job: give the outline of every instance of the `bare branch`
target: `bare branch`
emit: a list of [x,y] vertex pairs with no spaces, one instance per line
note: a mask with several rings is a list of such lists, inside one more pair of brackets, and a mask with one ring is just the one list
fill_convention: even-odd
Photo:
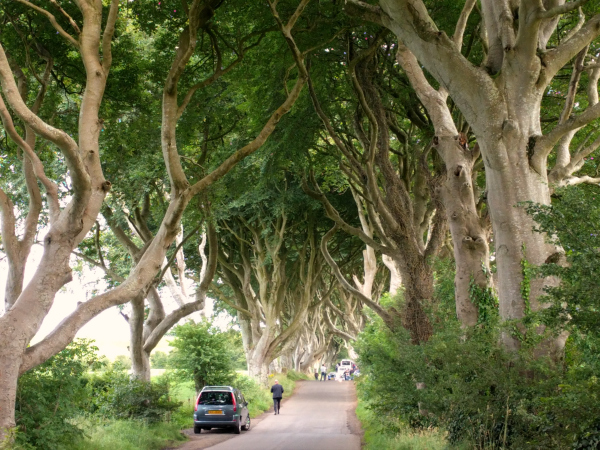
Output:
[[600,185],[600,178],[596,178],[588,176],[583,176],[579,177],[572,177],[565,180],[563,184],[568,185],[589,184],[596,184]]
[[65,348],[74,338],[78,330],[101,312],[111,307],[131,301],[133,293],[136,293],[135,297],[144,296],[143,290],[138,281],[129,278],[124,283],[108,292],[97,296],[85,302],[79,303],[75,311],[68,316],[47,336],[41,341],[32,346],[27,348],[24,354],[19,373],[21,374],[37,366],[45,361],[50,357]]
[[348,333],[339,329],[335,326],[331,320],[331,319],[327,310],[326,309],[323,313],[323,318],[324,318],[327,325],[331,332],[336,335],[347,341],[353,341],[357,338],[356,337],[351,335]]
[[93,259],[82,253],[76,251],[72,251],[74,255],[84,260],[90,264],[101,269],[114,281],[121,282],[125,281],[125,278],[124,278],[109,268],[105,266],[105,265],[101,260],[100,262]]
[[50,22],[60,35],[64,38],[75,47],[79,49],[80,46],[78,41],[63,29],[57,21],[54,15],[44,9],[37,6],[33,4],[26,0],[15,0],[21,3],[38,12],[47,17]]
[[371,299],[367,297],[355,288],[345,279],[338,266],[329,253],[327,247],[328,242],[338,230],[338,226],[336,225],[322,237],[320,248],[322,253],[342,287],[375,311],[384,321],[389,328],[393,329],[395,326],[395,319],[391,314]]
[[456,25],[454,34],[452,38],[457,47],[460,51],[462,47],[463,38],[467,23],[471,12],[478,0],[466,0]]
[[347,0],[344,8],[347,13],[352,16],[359,16],[363,18],[368,21],[384,26],[384,22],[383,18],[384,14],[381,8],[377,6],[371,5],[362,1],[354,0]]
[[227,299],[227,297],[222,291],[219,286],[214,283],[212,283],[212,288],[219,298],[222,301],[227,304],[227,305],[248,316],[248,317],[252,317],[252,314],[248,310],[241,307],[231,302]]
[[313,180],[316,191],[310,188],[305,178],[302,178],[302,187],[305,193],[315,199],[320,201],[324,207],[327,215],[336,225],[338,227],[347,233],[360,238],[365,243],[377,251],[392,256],[396,254],[395,250],[384,246],[377,242],[372,238],[367,235],[364,231],[356,227],[353,227],[343,220],[336,209],[331,204],[327,198]]
[[575,102],[575,98],[578,88],[581,75],[584,69],[583,65],[589,46],[585,46],[579,53],[573,64],[573,70],[570,81],[567,95],[564,107],[559,120],[559,124],[564,123],[570,117]]
[[77,34],[77,35],[81,35],[81,30],[71,16],[60,6],[56,0],[49,0],[67,19]]
[[112,210],[106,205],[103,210],[103,215],[107,222],[111,230],[115,235],[119,241],[128,251],[131,256],[136,260],[138,259],[138,255],[140,250],[134,242],[127,235],[124,230],[120,227],[116,221],[113,216]]
[[60,212],[60,208],[58,198],[58,186],[46,176],[43,165],[37,155],[26,142],[17,132],[15,128],[11,117],[1,96],[0,97],[0,114],[4,128],[12,140],[20,147],[30,160],[33,167],[33,172],[43,185],[47,193],[50,218],[52,224]]
[[14,214],[14,204],[5,192],[0,187],[0,209],[1,227],[0,229],[4,251],[8,257],[9,261],[16,260],[18,257],[18,240],[15,233],[15,228],[16,222]]
[[15,83],[6,55],[2,46],[0,44],[0,80],[3,92],[9,104],[18,117],[28,126],[32,128],[36,133],[59,147],[65,157],[73,181],[73,185],[83,189],[76,189],[76,196],[79,190],[83,192],[90,185],[90,181],[88,173],[79,153],[78,145],[68,134],[61,130],[57,129],[46,123],[30,110],[24,102],[19,93],[18,88]]
[[119,0],[112,0],[107,21],[102,38],[102,66],[106,76],[112,64],[112,40],[115,30],[115,26],[119,9]]
[[196,293],[196,301],[184,304],[169,314],[154,328],[144,343],[144,351],[149,352],[155,348],[158,343],[166,333],[170,329],[182,318],[187,316],[192,313],[201,309],[204,305],[207,291],[216,271],[218,250],[218,243],[216,231],[213,225],[209,222],[207,229],[207,234],[209,242],[209,250],[208,265],[206,269],[204,277],[200,284]]
[[600,35],[600,13],[592,18],[576,33],[569,39],[563,42],[557,47],[545,53],[542,57],[545,66],[540,75],[540,81],[544,81],[546,85],[556,74],[564,66],[571,60],[584,48],[591,43],[594,39]]
[[538,14],[538,19],[550,19],[560,15],[565,14],[579,8],[590,0],[577,0],[553,7],[548,10],[542,11]]
[[255,139],[245,146],[237,151],[223,162],[222,164],[209,174],[189,188],[189,194],[193,196],[201,192],[213,183],[224,176],[240,161],[260,148],[273,132],[277,124],[280,120],[291,108],[299,96],[301,91],[306,83],[307,77],[300,75],[290,93],[284,102],[271,116],[261,131]]
[[420,100],[426,108],[435,128],[435,131],[438,136],[456,136],[458,133],[448,107],[447,107],[445,97],[433,88],[428,81],[416,58],[412,52],[402,44],[399,44],[396,59],[403,69]]
[[583,26],[585,23],[585,15],[580,7],[578,10],[578,21],[576,25],[571,29],[563,39],[563,42],[567,41],[573,37]]
[[585,111],[577,116],[571,118],[565,122],[558,125],[546,135],[538,139],[534,148],[534,152],[530,162],[533,168],[540,173],[545,169],[545,161],[551,150],[561,138],[571,131],[582,127],[599,118],[600,118],[600,102],[595,105],[588,107]]

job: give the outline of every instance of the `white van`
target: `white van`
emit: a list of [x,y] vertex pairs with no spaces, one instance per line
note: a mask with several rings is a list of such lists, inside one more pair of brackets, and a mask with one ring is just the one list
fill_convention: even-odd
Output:
[[348,370],[352,370],[353,363],[355,366],[355,362],[351,360],[347,359],[343,359],[338,366],[336,379],[343,379],[344,377],[344,373]]

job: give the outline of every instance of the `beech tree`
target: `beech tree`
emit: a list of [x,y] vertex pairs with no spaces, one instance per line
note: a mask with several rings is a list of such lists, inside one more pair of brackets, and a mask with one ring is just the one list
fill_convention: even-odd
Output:
[[[191,199],[222,177],[241,160],[258,149],[265,142],[283,115],[288,112],[298,97],[306,81],[306,73],[302,69],[302,55],[296,46],[291,31],[309,1],[301,0],[286,22],[279,18],[275,5],[270,5],[278,27],[285,38],[299,69],[295,84],[272,114],[256,137],[231,155],[220,165],[200,180],[190,183],[182,166],[176,143],[176,124],[200,85],[191,87],[182,101],[178,93],[178,85],[195,50],[199,31],[212,19],[221,2],[195,0],[188,4],[184,2],[184,21],[172,65],[165,79],[162,102],[161,146],[170,186],[169,205],[154,238],[146,245],[138,263],[124,282],[117,287],[80,304],[54,331],[34,346],[27,347],[51,306],[56,292],[71,279],[70,255],[94,224],[111,184],[103,176],[99,148],[101,121],[98,115],[112,60],[111,45],[119,10],[119,0],[113,0],[108,11],[99,0],[78,0],[71,7],[83,17],[83,27],[78,25],[71,14],[60,8],[61,16],[56,17],[46,9],[24,0],[18,0],[21,4],[46,17],[59,34],[80,54],[86,73],[86,81],[80,104],[78,143],[67,133],[50,125],[30,110],[21,96],[4,50],[0,46],[0,77],[2,92],[14,114],[39,136],[47,140],[59,149],[68,167],[71,193],[68,203],[63,208],[52,196],[53,183],[44,175],[44,167],[35,153],[19,135],[12,122],[12,117],[6,107],[2,106],[4,127],[34,165],[34,174],[47,188],[51,201],[49,206],[50,228],[44,239],[44,254],[34,277],[0,319],[0,359],[3,369],[0,373],[0,441],[8,439],[14,424],[14,405],[17,379],[20,374],[41,363],[65,347],[83,325],[105,309],[138,298],[144,298],[156,274],[161,268],[167,250],[178,234],[180,219]],[[76,33],[75,38],[62,27],[60,22],[68,22]]]
[[[322,270],[324,262],[318,246],[318,224],[310,211],[301,212],[293,209],[280,200],[276,202],[274,197],[268,196],[264,200],[254,205],[244,213],[238,210],[230,219],[221,223],[219,254],[219,274],[227,289],[218,282],[213,285],[216,297],[237,311],[250,374],[266,382],[269,364],[290,348],[306,323],[310,306],[329,294],[332,285],[324,283]],[[275,202],[275,210],[270,209],[267,202]],[[281,192],[283,198],[286,192]]]
[[[420,0],[382,0],[375,5],[355,0],[347,0],[346,8],[348,12],[383,25],[395,33],[399,40],[449,95],[462,112],[477,138],[485,166],[488,197],[496,251],[500,313],[504,320],[519,320],[530,310],[534,311],[544,307],[537,299],[550,279],[529,280],[524,275],[523,264],[539,265],[560,255],[560,249],[547,242],[544,235],[532,232],[533,221],[518,204],[528,201],[549,205],[552,184],[561,178],[559,169],[566,164],[570,168],[564,176],[572,182],[599,182],[591,178],[578,179],[575,173],[582,153],[576,148],[569,148],[569,135],[598,118],[600,110],[593,93],[586,109],[572,115],[573,96],[567,96],[564,118],[544,134],[541,121],[541,105],[544,94],[558,73],[579,55],[581,63],[600,33],[600,15],[591,1],[587,11],[585,1],[482,1],[481,8],[485,38],[486,56],[481,65],[475,65],[462,55],[459,46],[436,26],[425,3]],[[580,7],[581,19],[566,30],[557,28],[561,18],[573,13]],[[515,349],[519,347],[519,334],[527,332],[521,327],[519,332],[504,336],[505,346]],[[565,335],[546,345],[545,351],[555,354],[563,349]],[[559,157],[557,165],[549,167],[549,156],[554,150]],[[591,86],[590,90],[597,92],[597,86]]]
[[[464,325],[474,325],[477,321],[477,307],[471,299],[471,282],[486,290],[491,284],[489,265],[488,227],[486,217],[480,217],[482,203],[481,190],[477,184],[478,168],[482,168],[478,148],[470,148],[468,133],[469,127],[462,115],[448,106],[446,90],[433,88],[409,51],[386,35],[385,31],[371,27],[354,28],[350,45],[342,41],[337,44],[343,49],[370,46],[370,63],[357,64],[337,50],[336,58],[349,68],[346,78],[350,84],[351,76],[356,73],[355,85],[363,80],[365,97],[380,97],[384,108],[379,110],[379,127],[389,128],[387,134],[391,150],[390,160],[399,160],[395,169],[407,185],[407,175],[416,164],[418,171],[432,146],[441,159],[446,172],[441,182],[430,177],[440,191],[438,202],[443,205],[452,236],[456,265],[456,314]],[[369,190],[363,186],[365,177],[360,175],[360,168],[349,173],[345,147],[360,133],[345,131],[343,137],[340,122],[344,115],[351,116],[354,112],[342,107],[350,95],[361,109],[361,91],[339,90],[339,77],[332,82],[321,75],[313,81],[314,88],[311,92],[315,101],[315,107],[333,142],[344,156],[342,170],[347,173],[350,186],[359,185],[361,193]],[[422,192],[412,200],[415,213],[426,210],[428,219],[435,209],[427,205],[428,197],[423,180],[427,179],[424,171],[419,181],[416,176],[412,182],[414,192]],[[455,30],[453,39],[461,47],[468,17],[475,2],[467,2]],[[378,205],[369,199],[364,208],[369,217],[377,217],[377,222],[385,224],[387,215],[377,211],[377,206],[366,208],[369,203]],[[384,254],[383,261],[393,271],[397,270],[397,265],[390,256]],[[326,69],[318,69],[323,63],[314,62],[315,70],[334,72],[328,59]],[[373,238],[373,226],[370,231],[361,226],[368,238]],[[331,86],[328,91],[336,93],[329,96],[320,84]],[[370,82],[377,92],[365,88]],[[403,246],[407,253],[413,253],[419,249],[408,250]],[[468,48],[472,48],[472,33]],[[325,93],[317,95],[318,88]],[[386,199],[390,206],[394,200]],[[371,104],[372,112],[378,109]],[[393,64],[395,59],[401,64]]]
[[[386,53],[392,50],[383,41],[381,34],[367,39],[368,46],[360,51],[360,40],[355,35],[347,38],[349,77],[356,100],[356,110],[347,111],[348,117],[339,118],[341,124],[334,123],[322,107],[315,90],[311,85],[310,91],[316,111],[324,124],[330,138],[342,157],[341,170],[347,175],[349,183],[364,202],[370,223],[361,225],[368,231],[350,225],[342,218],[317,185],[315,177],[304,186],[307,193],[322,202],[328,215],[336,224],[332,232],[339,228],[362,239],[369,247],[392,258],[400,274],[404,288],[405,303],[401,312],[402,325],[410,331],[413,342],[417,343],[428,340],[432,330],[423,306],[432,301],[433,287],[433,270],[428,260],[439,252],[446,233],[446,219],[440,195],[440,168],[427,162],[431,155],[428,146],[418,153],[411,148],[413,137],[399,126],[396,118],[387,113],[379,91],[374,83],[377,72],[376,55],[383,45]],[[394,327],[398,313],[393,310],[387,312],[349,285],[342,277],[337,277],[342,284],[381,315],[388,326]],[[396,149],[392,143],[390,130],[394,130],[404,148]],[[375,231],[379,241],[372,238]]]
[[[193,229],[183,236],[183,222],[174,242],[175,251],[166,257],[159,274],[154,279],[145,299],[140,297],[130,300],[127,313],[122,313],[130,328],[130,351],[134,376],[150,382],[150,354],[165,334],[181,319],[204,308],[206,291],[216,271],[216,233],[209,217],[209,199],[204,195],[198,197],[197,208],[193,208],[183,219]],[[244,22],[246,28],[242,31],[241,24],[232,22],[208,26],[199,32],[201,42],[189,62],[195,66],[194,77],[186,77],[181,82],[189,89],[183,101],[188,113],[183,123],[189,125],[204,115],[200,126],[185,130],[178,139],[181,150],[182,165],[191,179],[201,179],[220,162],[219,153],[228,152],[231,144],[231,132],[237,127],[231,126],[219,115],[230,115],[231,109],[223,110],[215,105],[224,92],[232,96],[230,85],[241,95],[239,87],[231,80],[224,86],[215,87],[237,67],[248,52],[259,45],[267,33],[277,32],[272,25],[268,26],[250,21]],[[143,152],[136,148],[135,157],[115,160],[106,168],[112,173],[128,175],[143,168],[143,182],[117,187],[117,192],[110,200],[115,212],[106,204],[102,214],[115,241],[134,263],[128,270],[133,269],[152,240],[165,210],[164,203],[169,196],[166,185],[160,177],[166,175],[148,167]],[[127,269],[116,270],[108,267],[118,265],[117,261],[106,263],[99,236],[100,225],[98,223],[95,236],[91,237],[87,252],[77,254],[87,262],[102,269],[112,284],[122,283],[126,278],[117,273]],[[199,229],[205,229],[197,252],[202,264],[197,275],[195,292],[188,291],[184,245]],[[153,114],[161,105],[156,100],[152,108],[143,115],[132,112],[127,120],[129,127],[141,127],[143,133],[153,137],[152,122],[148,122],[146,114]],[[177,305],[176,309],[168,313],[159,286],[163,283]],[[158,36],[153,44],[155,51],[164,50],[165,43]],[[122,148],[122,139],[117,138],[110,141],[111,147]],[[143,9],[134,9],[146,20],[152,13]],[[160,76],[161,67],[153,67],[152,78]],[[132,146],[153,145],[152,139],[145,140]],[[192,96],[202,98],[201,105],[191,103]],[[208,242],[209,258],[204,252]],[[176,272],[179,282],[174,277],[172,270]],[[177,58],[172,64],[180,64]],[[140,198],[140,190],[145,192]]]
[[[100,161],[98,140],[100,132],[98,112],[112,61],[111,44],[118,12],[118,1],[112,1],[109,11],[103,10],[102,2],[76,2],[84,21],[83,28],[78,27],[66,12],[61,11],[72,23],[76,38],[67,32],[50,12],[24,0],[21,3],[47,16],[59,35],[63,36],[81,56],[86,72],[86,88],[82,95],[79,122],[79,143],[62,130],[53,127],[36,114],[36,103],[31,110],[20,92],[3,46],[0,46],[0,78],[2,94],[14,114],[9,112],[4,100],[0,100],[3,126],[9,136],[19,147],[32,166],[28,176],[35,175],[45,188],[48,198],[49,220],[50,228],[44,239],[44,254],[33,278],[25,288],[18,281],[8,303],[9,308],[0,319],[0,337],[2,344],[0,359],[3,369],[0,375],[0,441],[4,441],[14,425],[14,410],[17,379],[23,368],[24,353],[50,308],[55,294],[63,285],[71,280],[70,253],[92,227],[107,192],[112,184],[103,177]],[[30,144],[34,144],[32,132],[51,143],[60,151],[69,170],[73,196],[64,208],[58,203],[58,186],[46,176],[44,165]],[[15,237],[13,207],[6,193],[2,190],[3,241],[8,240],[10,247]],[[30,228],[18,255],[8,252],[8,264],[23,268],[27,255],[24,247],[33,239]],[[13,123],[13,114],[31,129],[23,140]],[[41,209],[36,199],[31,202],[30,214],[35,217],[34,228],[37,224],[36,209]],[[30,189],[30,195],[36,196],[35,189]],[[40,362],[55,353],[50,352]]]

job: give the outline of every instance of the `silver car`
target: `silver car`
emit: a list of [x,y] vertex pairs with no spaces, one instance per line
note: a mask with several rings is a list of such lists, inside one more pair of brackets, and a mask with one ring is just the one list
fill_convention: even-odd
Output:
[[229,386],[206,386],[202,390],[196,401],[194,416],[194,433],[200,434],[202,429],[207,430],[214,428],[232,428],[235,434],[239,434],[242,429],[249,431],[251,424],[247,406],[248,404],[239,390]]

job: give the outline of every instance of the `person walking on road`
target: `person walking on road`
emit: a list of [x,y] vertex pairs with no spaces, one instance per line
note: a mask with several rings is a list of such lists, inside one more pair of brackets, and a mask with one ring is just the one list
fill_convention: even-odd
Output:
[[323,365],[322,363],[321,368],[321,381],[325,381],[326,379],[326,373],[327,369],[324,363]]
[[284,390],[283,386],[278,383],[278,380],[274,380],[274,384],[271,388],[272,395],[274,404],[274,413],[275,415],[279,414],[281,401]]
[[319,381],[319,375],[318,370],[319,369],[315,368],[314,373],[314,377],[316,381]]

